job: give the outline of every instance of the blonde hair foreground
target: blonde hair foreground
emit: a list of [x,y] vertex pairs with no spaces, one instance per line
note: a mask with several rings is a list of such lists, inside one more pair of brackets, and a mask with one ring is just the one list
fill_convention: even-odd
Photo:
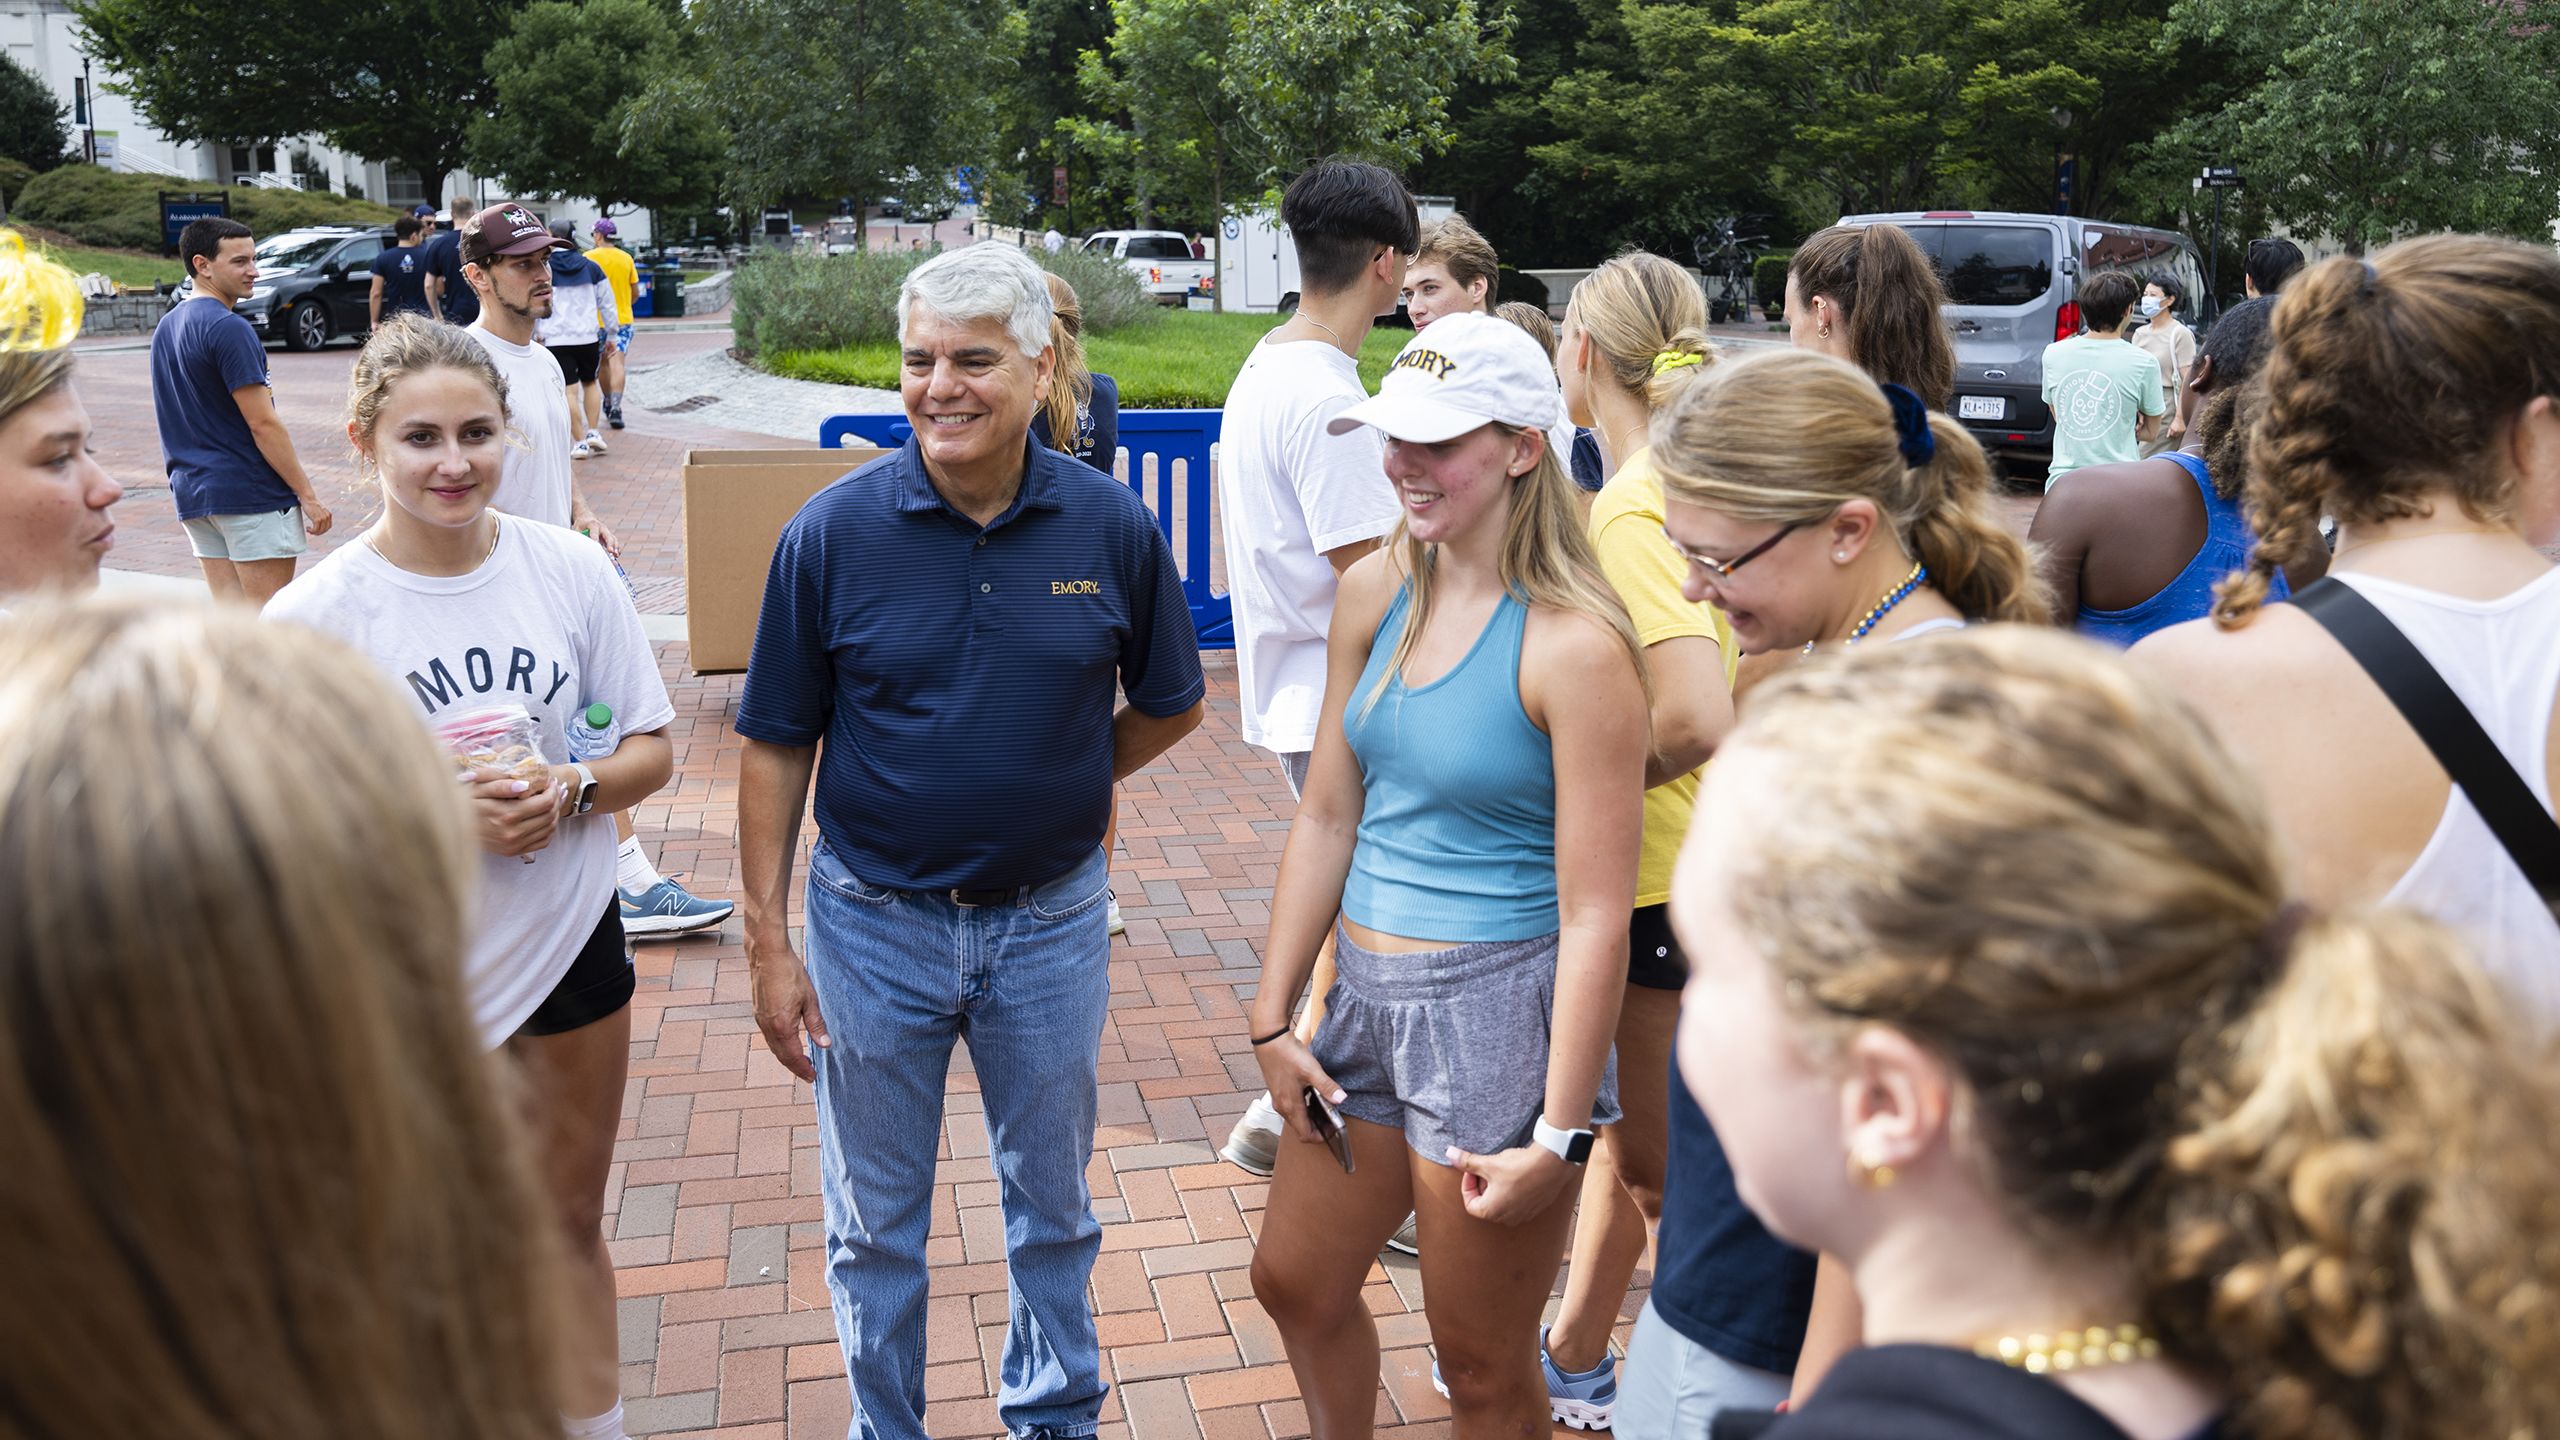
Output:
[[223,610],[94,600],[22,610],[0,624],[0,936],[0,1261],[11,1299],[0,1311],[0,1435],[556,1440],[560,1423],[550,1388],[550,1220],[536,1206],[512,1113],[466,1008],[459,971],[475,857],[450,767],[409,708],[362,658],[318,634]]
[[2258,1439],[2560,1435],[2560,1158],[2560,1086],[2547,1052],[2510,1029],[2500,997],[2448,932],[2409,913],[2309,917],[2287,903],[2271,825],[2253,786],[2191,711],[2108,652],[2057,632],[2003,626],[1850,652],[1797,667],[1759,688],[1728,748],[1782,758],[1781,791],[1757,811],[1730,893],[1816,1041],[1874,1023],[1907,1033],[1958,1073],[1985,1182],[2029,1233],[2071,1255],[2123,1257],[2133,1270],[2148,1324],[2172,1356],[2228,1396],[2236,1433]]

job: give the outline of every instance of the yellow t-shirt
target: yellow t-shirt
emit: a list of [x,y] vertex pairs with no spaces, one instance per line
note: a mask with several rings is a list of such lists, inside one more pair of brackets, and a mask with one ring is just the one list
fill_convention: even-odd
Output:
[[636,266],[630,254],[616,246],[600,245],[587,252],[587,257],[603,271],[613,292],[618,310],[617,324],[631,324],[634,319],[632,307],[636,285]]
[[[1679,637],[1708,637],[1719,647],[1726,684],[1731,687],[1738,659],[1728,620],[1718,609],[1688,601],[1681,593],[1684,567],[1664,534],[1664,489],[1645,449],[1632,453],[1596,496],[1589,517],[1590,534],[1604,572],[1630,614],[1639,642],[1647,646]],[[1699,771],[1646,791],[1641,851],[1635,904],[1639,907],[1661,904],[1668,900],[1674,864],[1697,801]]]

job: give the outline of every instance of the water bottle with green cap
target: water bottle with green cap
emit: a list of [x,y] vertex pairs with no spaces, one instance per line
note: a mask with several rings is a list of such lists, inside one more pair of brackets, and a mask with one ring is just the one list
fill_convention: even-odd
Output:
[[567,729],[567,738],[572,758],[579,761],[592,761],[610,755],[618,742],[618,738],[613,732],[613,712],[609,705],[596,701],[571,716]]

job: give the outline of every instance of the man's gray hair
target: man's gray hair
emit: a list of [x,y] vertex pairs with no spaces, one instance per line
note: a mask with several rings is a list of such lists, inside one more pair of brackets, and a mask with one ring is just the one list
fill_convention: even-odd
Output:
[[1035,357],[1050,344],[1054,309],[1043,270],[1018,249],[999,243],[980,243],[944,252],[912,269],[901,286],[899,310],[899,339],[905,344],[910,314],[918,305],[950,321],[964,324],[985,319],[1000,319],[1026,357]]

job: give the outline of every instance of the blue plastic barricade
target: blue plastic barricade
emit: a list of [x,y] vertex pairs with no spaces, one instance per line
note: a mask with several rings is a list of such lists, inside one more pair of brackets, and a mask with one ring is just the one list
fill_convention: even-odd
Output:
[[[1202,649],[1230,649],[1234,646],[1230,598],[1211,591],[1212,493],[1211,450],[1221,433],[1222,411],[1209,409],[1123,410],[1118,416],[1120,445],[1128,454],[1127,483],[1146,501],[1147,460],[1154,457],[1155,495],[1150,507],[1178,560],[1185,595]],[[840,448],[854,444],[899,448],[911,437],[912,427],[903,413],[836,415],[822,422],[819,439],[822,448]],[[1177,507],[1175,464],[1181,462],[1184,473]]]

